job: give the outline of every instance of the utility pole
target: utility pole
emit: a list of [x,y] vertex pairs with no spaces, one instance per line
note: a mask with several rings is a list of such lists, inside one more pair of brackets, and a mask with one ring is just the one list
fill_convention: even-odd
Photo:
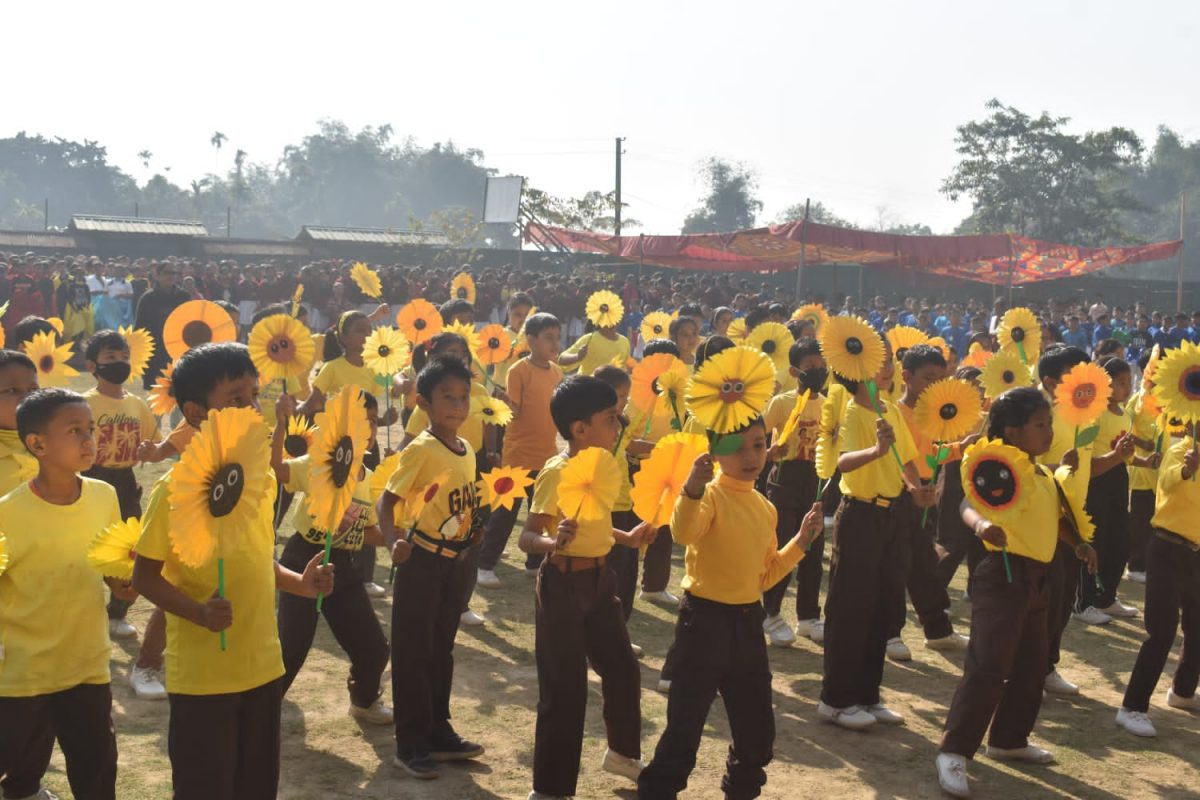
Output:
[[622,144],[625,137],[616,137],[615,142],[615,195],[614,228],[615,235],[620,236],[621,232],[622,199]]

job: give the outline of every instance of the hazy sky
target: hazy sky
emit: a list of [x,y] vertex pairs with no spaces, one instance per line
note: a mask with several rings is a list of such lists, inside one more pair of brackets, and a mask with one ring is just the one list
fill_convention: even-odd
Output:
[[2,137],[23,131],[100,141],[114,162],[143,181],[148,176],[135,154],[146,148],[177,183],[214,170],[213,130],[230,137],[220,159],[224,171],[239,147],[254,161],[275,162],[285,144],[299,141],[322,118],[340,118],[352,127],[389,123],[424,146],[444,139],[485,151],[487,164],[558,195],[612,188],[614,136],[625,136],[624,197],[646,232],[675,233],[702,193],[695,164],[708,154],[745,162],[758,174],[764,222],[808,196],[847,218],[870,225],[883,207],[895,221],[928,223],[936,232],[949,231],[970,209],[943,198],[937,187],[955,163],[954,126],[981,115],[992,96],[1025,110],[1071,117],[1074,130],[1125,125],[1151,141],[1161,123],[1191,140],[1200,136],[1200,3],[1020,0],[981,2],[548,2],[262,2],[110,2],[4,3]]

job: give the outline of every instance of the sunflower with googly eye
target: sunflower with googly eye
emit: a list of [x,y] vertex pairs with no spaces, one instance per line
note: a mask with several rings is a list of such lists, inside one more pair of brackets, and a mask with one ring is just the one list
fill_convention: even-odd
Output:
[[685,393],[686,408],[706,429],[720,435],[728,434],[742,427],[762,413],[774,390],[775,368],[770,358],[761,352],[748,347],[738,346],[723,351],[705,362],[699,371],[692,376]]

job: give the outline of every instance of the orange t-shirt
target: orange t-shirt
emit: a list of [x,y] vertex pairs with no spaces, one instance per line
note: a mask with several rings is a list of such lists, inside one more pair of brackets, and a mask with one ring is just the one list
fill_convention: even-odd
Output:
[[550,401],[554,390],[563,379],[563,371],[556,363],[544,368],[533,365],[528,358],[523,358],[510,368],[507,375],[507,393],[515,407],[516,414],[505,430],[502,458],[504,466],[516,466],[533,470],[541,470],[545,463],[557,453],[556,429],[550,413]]

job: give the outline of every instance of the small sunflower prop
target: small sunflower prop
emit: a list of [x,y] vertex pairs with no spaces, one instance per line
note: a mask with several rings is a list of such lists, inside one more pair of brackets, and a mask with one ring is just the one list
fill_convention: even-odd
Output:
[[737,317],[729,325],[726,332],[726,336],[735,343],[741,343],[745,341],[749,333],[745,319],[741,317]]
[[172,359],[177,359],[193,347],[212,342],[231,342],[236,340],[237,332],[236,327],[228,312],[213,302],[206,300],[194,300],[183,303],[170,313],[164,325],[163,336],[164,345]]
[[813,325],[814,333],[819,336],[822,329],[829,319],[829,316],[825,308],[821,304],[811,303],[800,307],[792,314],[791,319],[800,321],[809,322]]
[[1111,379],[1105,370],[1092,362],[1079,363],[1070,369],[1055,388],[1056,411],[1064,421],[1079,428],[1090,426],[1097,421],[1106,409],[1111,392]]
[[773,363],[765,354],[751,348],[739,346],[723,351],[705,362],[699,371],[692,376],[685,394],[686,408],[704,428],[723,437],[742,427],[761,413],[774,390],[775,372]]
[[6,536],[2,533],[0,533],[0,575],[3,575],[8,566],[9,560]]
[[70,378],[79,375],[78,371],[69,366],[68,361],[73,357],[71,342],[57,345],[55,335],[48,333],[36,333],[32,339],[24,343],[23,348],[26,354],[33,362],[37,370],[38,385],[44,387],[66,386]]
[[884,365],[885,353],[883,342],[877,333],[867,322],[856,316],[831,317],[819,336],[820,348],[831,370],[844,378],[854,381],[872,380]]
[[173,394],[173,388],[172,384],[174,361],[167,364],[163,372],[159,375],[147,396],[147,401],[152,411],[156,416],[163,417],[168,415],[176,408],[177,404]]
[[[630,399],[634,406],[649,416],[656,412],[663,413],[668,409],[667,403],[676,403],[680,395],[680,386],[685,385],[689,377],[687,368],[680,359],[669,353],[659,353],[646,357],[635,365],[632,372]],[[675,398],[661,398],[666,389],[662,386],[663,380],[676,391]],[[663,406],[658,405],[660,398],[664,399]]]
[[990,522],[1008,530],[1019,529],[1031,497],[1034,468],[1027,455],[1015,447],[1005,444],[1000,440],[985,439],[978,441],[967,449],[963,456],[961,467],[963,489],[970,505]]
[[558,507],[564,516],[586,522],[603,520],[608,518],[621,486],[621,468],[616,459],[607,449],[596,447],[589,447],[572,456],[563,468],[558,487]]
[[288,421],[283,446],[285,452],[292,458],[298,458],[308,453],[315,441],[316,431],[305,416],[297,415],[291,415]]
[[87,555],[88,564],[104,576],[125,581],[131,579],[134,563],[134,551],[142,532],[141,521],[135,516],[124,521],[111,524],[98,534],[89,545]]
[[382,326],[372,330],[365,341],[362,355],[364,365],[380,376],[393,376],[410,363],[411,353],[407,340],[397,329],[390,326]]
[[656,340],[669,338],[669,328],[671,321],[671,315],[661,311],[655,311],[646,315],[640,327],[640,334],[643,341],[648,342]]
[[994,354],[990,351],[986,350],[977,342],[970,345],[968,354],[961,361],[959,366],[974,367],[981,369],[990,361]]
[[363,294],[373,299],[379,299],[382,295],[382,285],[378,274],[362,262],[357,262],[351,266],[350,277]]
[[1170,416],[1189,422],[1200,420],[1200,347],[1185,340],[1179,348],[1168,350],[1155,369],[1154,376],[1154,394],[1163,405]]
[[413,347],[423,344],[442,330],[443,326],[443,320],[436,306],[424,299],[417,298],[404,305],[398,313],[396,318],[398,327]]
[[680,493],[696,458],[708,451],[708,443],[703,435],[679,432],[661,438],[634,476],[630,494],[634,512],[639,518],[657,528],[669,523],[675,499]]
[[46,322],[50,323],[57,333],[60,339],[63,335],[65,326],[64,325],[64,321],[59,317],[53,316],[47,318]]
[[916,345],[929,343],[929,336],[914,327],[898,325],[886,332],[886,337],[896,361],[902,361],[904,356],[908,349]]
[[302,378],[311,368],[316,353],[310,330],[296,319],[286,314],[277,314],[265,318],[256,323],[249,334],[248,349],[251,358],[263,379],[268,382]]
[[788,354],[790,348],[795,341],[790,332],[784,325],[776,322],[764,322],[756,327],[747,338],[746,345],[761,351],[771,359],[777,372],[786,371],[789,365]]
[[513,417],[512,409],[501,399],[489,396],[485,398],[472,398],[470,410],[471,415],[481,417],[484,423],[500,427],[504,427],[512,421]]
[[479,483],[480,493],[483,501],[493,512],[502,508],[511,510],[516,502],[524,498],[527,489],[535,481],[530,475],[530,470],[518,467],[500,467],[482,475]]
[[1002,349],[1014,349],[1024,363],[1028,364],[1036,360],[1040,352],[1041,336],[1041,328],[1036,316],[1028,308],[1018,307],[1006,311],[996,332],[997,339]]
[[131,371],[130,376],[127,382],[138,380],[142,377],[155,350],[154,340],[150,333],[144,329],[127,326],[120,326],[118,331],[125,339],[129,346]]
[[363,454],[369,445],[370,428],[360,389],[348,386],[328,400],[325,411],[316,416],[316,437],[310,452],[310,486],[307,500],[314,527],[327,533],[336,532],[349,505],[361,471]]
[[980,381],[984,389],[985,396],[989,399],[994,399],[1010,389],[1031,386],[1034,382],[1029,368],[1016,354],[1009,352],[994,353],[981,368]]
[[611,291],[601,290],[592,294],[589,298],[586,305],[586,317],[598,328],[613,328],[619,324],[624,314],[624,307],[620,298]]
[[458,299],[465,300],[473,305],[476,303],[476,288],[475,283],[471,275],[466,272],[459,272],[452,280],[450,284],[449,291],[451,299]]
[[474,354],[480,363],[490,368],[507,360],[512,353],[514,344],[510,335],[501,324],[494,323],[486,326],[479,331],[480,349]]
[[778,442],[786,446],[798,426],[803,411],[806,406],[811,395],[811,391],[807,389],[798,395],[795,404],[779,434]]
[[915,408],[914,416],[918,429],[933,442],[942,443],[958,441],[973,431],[979,424],[982,413],[982,403],[978,390],[968,381],[956,378],[947,378],[929,385],[918,398]]

